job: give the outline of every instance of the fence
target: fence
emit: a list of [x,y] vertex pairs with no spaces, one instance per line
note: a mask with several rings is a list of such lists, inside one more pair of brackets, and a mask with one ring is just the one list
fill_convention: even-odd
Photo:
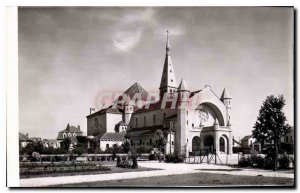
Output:
[[[87,157],[87,160],[90,161],[113,161],[113,154],[84,154],[80,156],[79,156],[76,154],[46,154],[48,155],[44,154],[35,157],[27,155],[20,155],[20,162],[32,162],[30,161],[39,162],[53,162],[66,161],[70,161],[74,160],[78,157]],[[147,159],[148,160],[150,154],[139,154],[138,159],[139,160],[143,160]],[[116,154],[116,157],[120,156],[119,157],[124,158],[128,156],[127,154],[122,154],[118,153],[120,154]]]

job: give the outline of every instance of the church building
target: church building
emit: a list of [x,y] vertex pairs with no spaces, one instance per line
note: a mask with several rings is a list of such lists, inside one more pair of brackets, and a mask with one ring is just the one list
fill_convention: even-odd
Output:
[[166,52],[160,86],[159,87],[159,99],[153,102],[149,93],[137,83],[135,83],[123,93],[121,98],[126,99],[119,101],[117,105],[112,105],[87,116],[87,136],[93,137],[99,141],[101,149],[104,150],[114,144],[120,145],[126,138],[130,139],[132,147],[145,146],[151,147],[153,145],[156,132],[160,129],[167,140],[167,144],[165,148],[165,153],[176,152],[186,155],[190,152],[198,152],[203,149],[214,151],[218,154],[232,154],[232,138],[231,111],[231,98],[226,88],[224,88],[222,95],[218,96],[213,92],[210,86],[206,85],[201,89],[194,91],[190,90],[186,81],[182,78],[178,86],[176,79],[174,68],[171,58],[171,50],[167,33]]

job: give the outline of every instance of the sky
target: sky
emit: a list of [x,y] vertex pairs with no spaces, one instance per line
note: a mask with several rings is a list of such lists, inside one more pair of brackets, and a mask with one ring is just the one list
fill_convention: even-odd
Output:
[[59,131],[65,129],[68,123],[75,126],[79,125],[86,134],[86,117],[89,113],[89,108],[97,107],[97,97],[105,91],[113,91],[120,92],[124,91],[137,81],[148,92],[158,91],[162,73],[165,54],[166,30],[169,30],[172,59],[177,82],[184,78],[192,91],[202,89],[206,85],[210,85],[213,91],[220,97],[225,86],[232,97],[232,124],[233,136],[237,139],[250,134],[256,120],[260,107],[267,96],[283,94],[286,101],[284,111],[289,124],[293,125],[294,120],[293,79],[293,8],[273,7],[125,7],[66,7],[30,8],[19,8],[18,40],[19,46],[19,103],[20,131],[32,137],[56,138]]

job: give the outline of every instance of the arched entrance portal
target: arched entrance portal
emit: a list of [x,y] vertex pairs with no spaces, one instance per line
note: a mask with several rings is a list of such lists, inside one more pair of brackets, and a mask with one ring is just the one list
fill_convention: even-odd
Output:
[[192,139],[192,152],[199,152],[200,150],[200,137],[196,136]]
[[213,152],[214,148],[214,140],[213,136],[209,135],[205,137],[204,140],[204,148],[209,150],[209,152]]

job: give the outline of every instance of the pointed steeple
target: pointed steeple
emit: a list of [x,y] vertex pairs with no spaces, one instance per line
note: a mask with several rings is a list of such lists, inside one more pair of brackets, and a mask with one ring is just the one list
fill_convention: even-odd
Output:
[[189,91],[186,81],[182,78],[182,79],[179,85],[178,90],[179,91]]
[[167,35],[166,52],[164,66],[161,80],[160,89],[160,93],[162,97],[163,93],[170,93],[168,94],[174,93],[177,89],[177,84],[174,71],[173,64],[171,59],[170,50],[169,35],[169,31],[167,31]]
[[221,96],[221,100],[223,101],[225,99],[231,99],[231,98],[226,88],[225,87]]

